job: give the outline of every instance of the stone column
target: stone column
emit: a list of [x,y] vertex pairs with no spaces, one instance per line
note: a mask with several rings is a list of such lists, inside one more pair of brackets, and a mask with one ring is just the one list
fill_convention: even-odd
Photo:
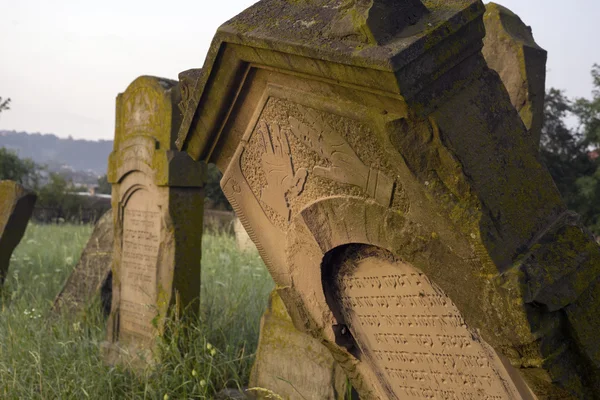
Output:
[[600,320],[594,314],[600,307],[600,253],[598,245],[566,208],[547,170],[540,163],[525,126],[498,74],[489,68],[482,54],[485,6],[477,0],[356,2],[337,7],[324,0],[293,2],[262,0],[219,28],[203,68],[188,98],[176,146],[196,160],[213,162],[224,171],[222,187],[264,260],[296,328],[320,340],[345,370],[361,399],[395,398],[593,398],[599,391],[600,348],[594,334],[600,330]]
[[195,162],[185,153],[174,148],[175,134],[179,126],[180,114],[177,105],[181,95],[175,81],[145,76],[136,79],[117,99],[117,112],[114,149],[110,156],[108,178],[112,186],[112,203],[114,224],[113,289],[111,312],[109,317],[107,341],[104,345],[108,362],[116,362],[125,353],[120,350],[125,348],[138,359],[153,360],[152,351],[156,338],[164,333],[165,320],[176,313],[179,317],[196,316],[199,310],[201,242],[202,232],[204,164]]

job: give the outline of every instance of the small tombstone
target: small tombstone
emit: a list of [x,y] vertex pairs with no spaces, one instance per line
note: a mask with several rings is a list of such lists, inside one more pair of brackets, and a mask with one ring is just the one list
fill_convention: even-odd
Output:
[[3,283],[7,275],[11,256],[15,248],[21,241],[33,212],[37,196],[16,182],[8,180],[4,180],[0,182],[0,287]]
[[100,294],[102,303],[103,311],[107,316],[110,311],[110,294],[106,289],[111,283],[111,269],[114,244],[114,230],[112,210],[109,210],[98,220],[77,264],[54,302],[54,312],[66,312],[75,314],[81,311],[96,295]]
[[129,353],[149,361],[154,359],[152,352],[157,336],[162,335],[167,317],[172,313],[178,313],[180,318],[192,317],[198,313],[200,289],[200,269],[203,203],[202,187],[205,179],[205,165],[193,161],[188,155],[174,149],[175,133],[178,127],[180,93],[175,81],[145,76],[137,79],[117,98],[117,112],[114,149],[110,156],[108,178],[112,186],[112,203],[115,238],[112,283],[112,303],[108,326],[107,341],[104,345],[109,363],[117,361],[121,355]]
[[530,27],[524,24],[518,16],[503,6],[493,3],[487,3],[484,18],[486,33],[482,52],[489,67],[499,74],[509,94],[512,103],[516,108],[528,131],[530,137],[536,149],[539,145],[543,121],[547,52],[538,45],[535,41]]
[[255,251],[256,247],[252,240],[243,226],[243,225],[237,216],[234,220],[234,230],[237,246],[239,250],[244,251]]
[[[259,342],[256,354],[256,360],[253,366],[250,378],[250,388],[255,387],[268,389],[286,399],[294,400],[308,399],[341,400],[346,399],[346,375],[327,350],[318,340],[296,329],[278,293],[275,289],[270,296],[268,306],[261,320]],[[254,394],[260,397],[260,391]]]

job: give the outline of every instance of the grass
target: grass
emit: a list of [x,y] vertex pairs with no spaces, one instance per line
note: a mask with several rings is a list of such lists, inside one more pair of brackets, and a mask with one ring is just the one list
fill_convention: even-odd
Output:
[[13,256],[8,277],[0,296],[0,399],[168,399],[211,398],[224,387],[239,388],[246,385],[257,344],[260,318],[265,308],[273,283],[257,253],[239,253],[232,238],[217,234],[204,235],[203,242],[201,319],[188,325],[172,322],[168,337],[161,341],[162,363],[134,374],[126,368],[106,366],[101,359],[99,346],[105,337],[105,322],[97,299],[79,316],[63,315],[49,318],[49,310],[55,297],[74,266],[91,232],[91,227],[70,225],[56,226],[31,224]]

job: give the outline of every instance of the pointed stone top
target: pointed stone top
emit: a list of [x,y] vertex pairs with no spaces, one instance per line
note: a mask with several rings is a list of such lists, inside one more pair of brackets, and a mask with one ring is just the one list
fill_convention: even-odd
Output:
[[[410,51],[411,55],[415,56],[445,39],[469,22],[483,14],[484,6],[480,0],[268,0],[262,0],[221,26],[216,37],[217,41],[241,44],[349,64],[381,69],[397,69],[411,60],[404,60],[408,49],[417,45],[422,51]],[[402,52],[404,56],[398,57]]]

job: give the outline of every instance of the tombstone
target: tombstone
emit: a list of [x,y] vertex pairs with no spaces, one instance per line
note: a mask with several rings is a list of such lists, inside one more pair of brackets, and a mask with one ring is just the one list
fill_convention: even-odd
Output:
[[487,3],[484,18],[486,33],[482,52],[489,67],[498,73],[508,91],[512,103],[516,108],[528,131],[528,135],[537,150],[539,145],[543,120],[547,52],[536,43],[532,35],[531,27],[525,25],[518,16],[503,6],[493,3]]
[[275,289],[270,296],[267,309],[261,320],[259,342],[256,354],[256,360],[252,368],[249,386],[265,388],[274,392],[283,398],[292,400],[303,399],[342,400],[346,398],[346,375],[323,345],[316,339],[296,329],[278,293]]
[[112,282],[111,270],[114,241],[114,230],[112,209],[110,209],[99,219],[82,253],[79,261],[60,292],[55,298],[53,309],[55,313],[68,313],[74,315],[82,311],[92,300],[96,295],[100,295],[103,312],[106,316],[110,312],[111,294],[106,289]]
[[11,257],[14,250],[20,242],[24,234],[30,219],[32,215],[37,196],[16,182],[8,180],[2,180],[0,183],[0,286],[3,284],[8,272]]
[[180,119],[178,104],[180,100],[180,89],[176,82],[160,78],[142,76],[131,83],[125,92],[117,97],[117,111],[114,148],[109,160],[108,179],[112,186],[112,203],[115,240],[112,277],[112,302],[107,331],[107,340],[103,345],[108,363],[114,363],[130,354],[134,356],[131,362],[156,360],[155,348],[156,338],[163,334],[166,321],[171,315],[183,319],[196,317],[199,309],[201,244],[202,228],[203,200],[202,186],[205,179],[205,166],[192,160],[187,154],[174,149],[175,136]]
[[[531,28],[525,25],[520,18],[506,8],[494,3],[487,3],[484,18],[486,33],[482,52],[490,68],[497,72],[509,93],[511,102],[519,113],[529,132],[529,136],[536,148],[538,147],[543,119],[543,110],[545,91],[545,76],[546,52],[536,44],[531,34]],[[278,369],[276,363],[278,359],[280,363],[279,370],[284,369],[288,364],[285,345],[275,348],[269,348],[268,355],[272,358],[267,368],[259,358],[253,368],[254,374],[260,374],[259,369],[266,368],[265,374]],[[236,240],[241,250],[255,248],[254,244],[246,233],[240,221],[236,219],[235,228]],[[290,332],[288,338],[282,341],[297,342],[301,332]],[[280,312],[288,317],[287,311],[284,307]],[[268,310],[262,319],[267,319]],[[265,384],[271,382],[259,382]],[[323,351],[327,350],[322,346]]]
[[196,84],[183,103],[185,111],[175,145],[196,160],[215,163],[224,173],[221,186],[268,268],[295,327],[322,342],[346,372],[361,399],[390,398],[591,398],[600,391],[600,343],[596,340],[600,325],[600,248],[564,204],[547,170],[540,164],[525,127],[498,74],[490,69],[482,54],[485,6],[478,0],[419,1],[415,0],[354,2],[336,8],[327,0],[293,2],[262,0],[219,28]]
[[256,251],[256,247],[254,243],[246,231],[244,227],[239,218],[235,217],[233,224],[234,226],[234,231],[236,242],[238,249],[244,252],[251,251]]

